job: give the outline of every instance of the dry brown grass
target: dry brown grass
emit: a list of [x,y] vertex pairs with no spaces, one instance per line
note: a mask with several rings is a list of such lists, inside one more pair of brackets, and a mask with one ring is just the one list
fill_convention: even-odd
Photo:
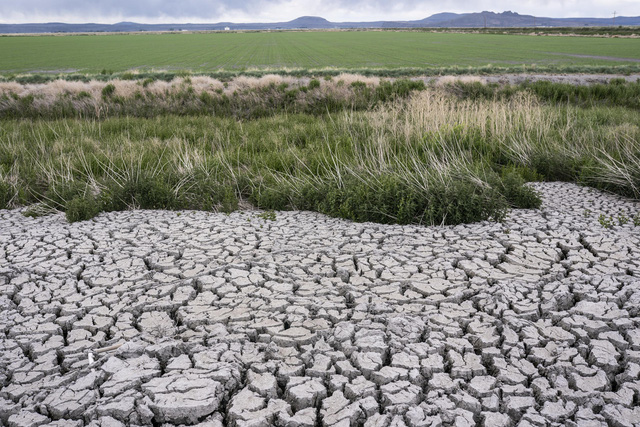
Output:
[[16,94],[22,96],[22,94],[24,90],[24,86],[18,83],[14,82],[0,82],[0,95],[7,95]]
[[209,92],[209,93],[214,92],[225,88],[222,82],[218,80],[211,77],[205,76],[195,76],[191,78],[191,85],[196,93]]
[[378,77],[369,77],[355,74],[343,73],[331,79],[335,83],[342,81],[346,85],[350,85],[355,82],[360,82],[364,83],[369,86],[375,86],[379,85],[381,79]]
[[535,127],[545,134],[550,131],[552,123],[550,119],[551,113],[540,104],[533,95],[522,93],[509,100],[457,100],[452,103],[452,96],[443,90],[437,89],[417,92],[407,101],[397,102],[390,108],[386,106],[371,113],[373,122],[376,126],[386,129],[394,135],[407,139],[417,138],[429,133],[450,132],[456,129],[460,132],[480,131],[483,136],[506,136],[519,129],[531,129]]
[[476,82],[484,84],[486,83],[486,79],[478,76],[466,76],[444,76],[438,77],[434,79],[436,86],[443,86],[458,83],[476,83]]
[[[93,100],[97,101],[101,99],[103,88],[109,84],[115,86],[115,95],[126,98],[130,98],[139,92],[145,92],[158,96],[174,93],[189,88],[198,94],[205,92],[212,94],[222,90],[225,94],[230,95],[236,92],[246,92],[252,89],[258,89],[285,84],[291,88],[297,88],[307,85],[311,79],[307,77],[295,77],[272,74],[258,78],[254,77],[240,76],[233,79],[226,84],[214,78],[206,76],[178,77],[169,82],[157,80],[144,85],[141,80],[126,80],[116,79],[105,82],[94,81],[84,82],[57,80],[42,84],[21,84],[14,82],[0,82],[0,95],[8,95],[15,94],[21,97],[32,95],[39,100],[39,105],[46,105],[65,95],[77,96],[83,93],[88,93]],[[320,79],[320,89],[324,95],[335,95],[340,98],[348,95],[348,90],[352,83],[361,82],[372,88],[380,84],[381,79],[377,77],[369,77],[352,74],[341,74],[329,80]]]

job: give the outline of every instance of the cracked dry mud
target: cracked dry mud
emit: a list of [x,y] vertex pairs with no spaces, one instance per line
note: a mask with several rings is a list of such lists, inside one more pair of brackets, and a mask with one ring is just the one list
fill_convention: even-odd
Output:
[[545,426],[640,426],[640,228],[630,224],[604,229],[596,215],[638,212],[639,204],[568,183],[535,184],[545,197],[542,210],[515,210],[503,224],[486,222],[452,227],[392,226],[352,223],[309,212],[278,212],[275,222],[261,219],[249,211],[228,215],[197,212],[135,211],[104,214],[91,221],[67,225],[61,215],[36,219],[22,217],[19,211],[0,211],[0,424],[11,426],[119,426],[123,425],[278,426],[428,426],[432,425]]

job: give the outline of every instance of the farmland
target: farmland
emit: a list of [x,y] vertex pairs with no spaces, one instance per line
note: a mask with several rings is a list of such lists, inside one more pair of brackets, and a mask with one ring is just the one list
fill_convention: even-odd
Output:
[[477,69],[481,68],[517,71],[524,69],[557,70],[595,67],[640,66],[640,40],[633,38],[541,37],[507,34],[469,34],[408,31],[302,31],[295,32],[185,33],[57,36],[22,36],[0,37],[0,73],[5,75],[16,73],[78,73],[123,72],[129,70],[186,70],[205,73],[228,71],[296,69],[311,70],[334,68],[342,70],[379,70],[412,69],[428,73],[443,68]]

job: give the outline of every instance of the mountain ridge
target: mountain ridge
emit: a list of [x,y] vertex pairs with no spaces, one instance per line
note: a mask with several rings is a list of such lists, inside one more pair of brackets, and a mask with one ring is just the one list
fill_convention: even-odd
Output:
[[[111,32],[158,31],[172,31],[243,30],[313,29],[401,28],[462,28],[485,27],[499,28],[520,27],[574,27],[597,26],[614,26],[613,18],[561,18],[541,17],[530,15],[521,15],[516,12],[508,11],[499,13],[488,11],[469,13],[460,13],[445,12],[434,14],[423,19],[402,21],[376,21],[332,22],[318,16],[301,16],[290,21],[266,23],[241,23],[223,22],[198,24],[188,23],[148,24],[125,21],[112,24],[89,23],[71,24],[60,22],[9,24],[0,24],[0,33],[7,34],[36,33]],[[615,25],[632,26],[640,26],[640,16],[630,17],[620,16],[615,18]]]

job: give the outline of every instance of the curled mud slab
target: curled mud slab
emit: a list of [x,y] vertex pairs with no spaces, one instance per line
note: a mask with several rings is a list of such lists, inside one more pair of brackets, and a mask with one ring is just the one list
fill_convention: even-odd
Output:
[[541,211],[514,211],[504,224],[482,223],[452,227],[391,226],[356,224],[306,212],[277,213],[275,222],[257,217],[255,213],[214,214],[199,212],[138,211],[104,214],[89,222],[67,224],[61,216],[30,219],[15,211],[0,211],[0,424],[12,426],[228,425],[233,426],[427,426],[431,425],[548,426],[631,426],[640,424],[640,228],[630,223],[605,230],[597,221],[598,214],[625,215],[640,211],[640,205],[567,183],[536,184],[546,200]]

